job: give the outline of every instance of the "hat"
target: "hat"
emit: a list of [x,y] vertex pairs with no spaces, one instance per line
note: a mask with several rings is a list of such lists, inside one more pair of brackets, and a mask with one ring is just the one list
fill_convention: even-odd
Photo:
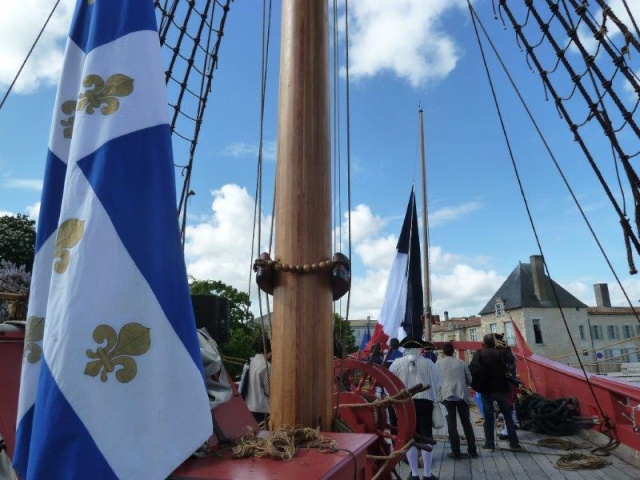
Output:
[[507,343],[504,339],[504,334],[502,334],[494,333],[495,343],[496,347],[499,348],[503,348],[507,347]]
[[420,338],[409,335],[410,336],[407,336],[401,341],[399,346],[403,348],[424,348],[426,342]]
[[407,336],[401,341],[399,346],[403,348],[423,348],[429,350],[435,350],[436,348],[432,342],[426,341],[420,338],[412,336]]
[[434,351],[437,349],[434,343],[433,343],[429,341],[424,341],[425,346],[424,347],[425,350],[430,351]]

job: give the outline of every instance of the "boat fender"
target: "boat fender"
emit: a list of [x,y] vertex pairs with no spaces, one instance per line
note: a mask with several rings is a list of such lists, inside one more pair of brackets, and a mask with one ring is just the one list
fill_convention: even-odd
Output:
[[334,301],[336,301],[349,291],[351,282],[350,261],[347,256],[339,252],[334,254],[332,261],[332,267],[330,271],[330,282]]

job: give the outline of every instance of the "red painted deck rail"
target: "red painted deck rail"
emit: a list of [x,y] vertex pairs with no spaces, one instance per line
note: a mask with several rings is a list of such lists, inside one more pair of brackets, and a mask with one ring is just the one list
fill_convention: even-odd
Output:
[[9,456],[12,457],[15,446],[15,436],[18,398],[19,390],[21,366],[24,342],[24,331],[0,331],[0,433],[4,438]]

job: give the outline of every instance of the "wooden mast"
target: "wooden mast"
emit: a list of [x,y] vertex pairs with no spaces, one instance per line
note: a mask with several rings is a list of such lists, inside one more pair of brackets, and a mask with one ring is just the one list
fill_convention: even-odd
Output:
[[[329,112],[328,37],[327,0],[282,0],[281,50],[279,89],[278,161],[276,181],[275,232],[275,256],[282,265],[307,266],[331,259],[330,129]],[[273,368],[271,383],[271,429],[284,425],[314,427],[330,430],[332,414],[332,369],[333,347],[332,322],[332,296],[327,268],[306,273],[279,272],[273,296],[274,305],[272,326]]]
[[423,272],[424,306],[425,310],[424,314],[425,322],[427,326],[427,340],[432,341],[431,304],[430,282],[429,261],[428,213],[427,203],[426,184],[426,165],[423,120],[423,111],[420,106],[419,111],[420,143],[421,155],[422,191],[422,212],[423,234],[423,246],[424,250],[423,259]]

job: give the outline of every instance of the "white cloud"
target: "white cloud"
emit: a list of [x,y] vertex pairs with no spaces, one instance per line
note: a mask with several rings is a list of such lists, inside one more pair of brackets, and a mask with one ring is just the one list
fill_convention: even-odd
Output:
[[459,52],[452,38],[445,33],[441,25],[441,17],[450,10],[466,7],[464,0],[368,0],[350,3],[349,39],[351,43],[350,50],[350,74],[355,78],[373,76],[382,72],[388,71],[408,81],[412,86],[417,87],[430,81],[443,79],[454,69],[459,58]]
[[[249,289],[249,274],[255,251],[251,253],[251,237],[254,202],[247,190],[236,185],[228,184],[213,192],[212,215],[187,227],[185,254],[189,273],[197,278],[219,280],[245,292]],[[397,234],[387,234],[383,232],[384,220],[371,211],[369,206],[362,204],[356,207],[352,213],[354,265],[349,317],[353,319],[370,317],[377,320],[383,300],[389,271],[396,254]],[[446,309],[452,315],[471,315],[477,313],[501,284],[504,279],[484,266],[489,263],[486,257],[470,258],[444,251],[441,247],[435,246],[430,249],[433,308],[434,313],[441,313]],[[253,282],[251,289],[253,309],[257,312],[257,288]],[[269,232],[270,216],[262,219],[262,232]]]
[[39,213],[41,206],[41,202],[39,201],[34,204],[26,207],[26,211],[28,216],[33,219],[37,222],[38,216],[39,218]]
[[40,179],[27,179],[11,178],[7,178],[4,182],[4,186],[8,188],[25,189],[39,191],[41,191],[43,186],[43,181]]
[[[0,18],[0,74],[0,90],[6,90],[14,78],[56,1],[28,0],[3,0]],[[14,93],[29,93],[44,85],[53,85],[58,80],[62,66],[64,43],[67,36],[75,2],[71,0],[62,0],[39,41],[13,89]]]
[[[386,222],[382,217],[374,215],[368,205],[360,204],[351,212],[351,239],[353,243],[359,243],[365,239],[377,234],[384,226]],[[345,219],[342,227],[344,232],[348,232],[348,213],[344,213]]]
[[[258,155],[258,146],[241,142],[235,142],[226,146],[222,151],[222,155],[234,158],[248,158],[257,159]],[[277,152],[276,146],[276,142],[272,141],[263,143],[263,160],[270,161],[275,161]]]
[[[627,278],[622,281],[622,285],[630,301],[632,306],[636,307],[636,308],[640,306],[640,278],[634,278]],[[625,297],[620,287],[617,283],[611,283],[609,286],[611,305],[614,306],[628,307],[629,303]],[[594,287],[590,286],[592,292]],[[596,296],[592,293],[593,299]],[[595,305],[595,301],[591,304]]]
[[388,236],[364,239],[359,243],[355,245],[355,251],[366,268],[381,268],[388,271],[390,269],[396,254],[396,249],[398,240],[398,236],[390,235]]
[[214,199],[212,205],[213,214],[208,220],[187,227],[186,234],[185,256],[189,273],[199,279],[221,280],[243,291],[248,291],[248,274],[252,261],[251,242],[254,201],[245,189],[230,183],[212,192]]
[[481,205],[478,201],[468,202],[458,205],[439,209],[429,214],[429,225],[432,227],[452,222],[471,213],[480,209]]

